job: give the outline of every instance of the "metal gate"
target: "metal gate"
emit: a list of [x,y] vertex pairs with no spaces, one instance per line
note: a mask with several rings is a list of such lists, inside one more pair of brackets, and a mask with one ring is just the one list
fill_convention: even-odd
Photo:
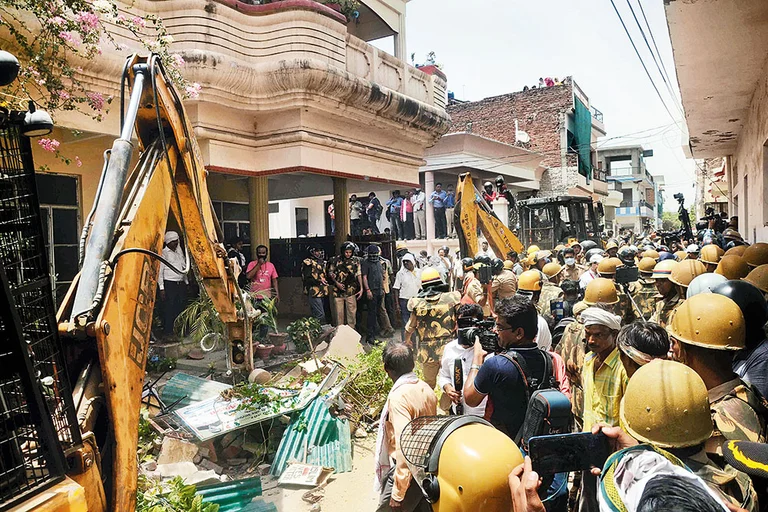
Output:
[[[81,442],[69,380],[57,332],[54,304],[34,176],[34,167],[29,139],[21,135],[17,124],[8,122],[0,126],[0,510],[5,509],[63,478],[66,469],[64,453]],[[2,118],[9,119],[7,110]]]

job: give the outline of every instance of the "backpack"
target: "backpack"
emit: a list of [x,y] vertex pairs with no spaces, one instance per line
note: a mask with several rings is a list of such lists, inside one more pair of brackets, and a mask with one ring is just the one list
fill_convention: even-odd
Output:
[[527,408],[524,421],[514,438],[515,443],[522,446],[524,450],[528,452],[528,442],[531,437],[569,432],[571,423],[571,402],[559,389],[559,384],[554,375],[552,356],[543,350],[537,351],[544,359],[544,377],[540,380],[531,375],[526,360],[520,354],[514,351],[509,351],[497,355],[504,357],[515,365],[519,372],[526,388]]

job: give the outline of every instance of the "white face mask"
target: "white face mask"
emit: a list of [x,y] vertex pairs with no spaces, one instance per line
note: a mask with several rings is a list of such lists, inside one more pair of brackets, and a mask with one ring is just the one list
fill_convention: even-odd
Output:
[[575,263],[575,258],[565,258],[565,264],[569,266],[573,266]]

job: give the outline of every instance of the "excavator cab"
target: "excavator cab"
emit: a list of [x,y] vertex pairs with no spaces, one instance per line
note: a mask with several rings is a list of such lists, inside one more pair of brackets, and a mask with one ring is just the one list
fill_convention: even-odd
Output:
[[591,239],[600,244],[598,220],[592,198],[573,196],[559,196],[546,198],[536,198],[518,201],[520,224],[519,236],[525,246],[536,245],[540,247],[551,248],[561,244],[565,244],[572,239],[580,240]]

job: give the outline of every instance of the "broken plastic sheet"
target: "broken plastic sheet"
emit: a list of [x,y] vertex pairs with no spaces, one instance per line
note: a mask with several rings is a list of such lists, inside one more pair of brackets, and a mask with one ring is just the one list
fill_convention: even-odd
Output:
[[336,365],[320,385],[305,381],[303,388],[299,390],[291,390],[275,388],[265,388],[265,392],[273,393],[280,397],[279,401],[275,400],[258,408],[238,411],[238,406],[243,402],[238,399],[226,400],[220,396],[215,396],[179,409],[173,413],[185,427],[189,429],[201,442],[218,437],[232,431],[238,430],[270,419],[302,410],[308,406],[316,397],[330,389],[337,380],[340,368]]

